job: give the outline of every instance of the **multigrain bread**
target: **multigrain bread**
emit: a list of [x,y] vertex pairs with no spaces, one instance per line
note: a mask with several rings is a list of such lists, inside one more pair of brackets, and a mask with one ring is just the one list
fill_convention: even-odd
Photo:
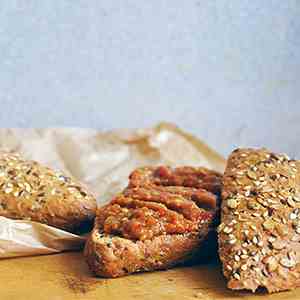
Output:
[[290,160],[286,155],[278,155],[263,149],[236,149],[229,157],[223,179],[221,223],[218,229],[219,233],[219,253],[223,266],[223,272],[228,281],[228,287],[232,289],[249,289],[253,291],[260,287],[264,287],[270,292],[292,289],[300,285],[300,169],[299,161]]
[[25,160],[17,154],[2,152],[0,154],[0,216],[16,219],[23,219],[41,222],[65,230],[76,233],[87,231],[91,227],[96,211],[96,201],[94,197],[74,179],[59,172],[55,172],[49,168],[42,165],[34,161]]
[[88,265],[97,276],[116,277],[142,271],[149,271],[168,268],[188,260],[201,253],[201,246],[209,237],[209,233],[215,228],[218,213],[221,178],[220,174],[204,168],[195,168],[183,167],[174,169],[167,167],[146,167],[135,170],[131,175],[128,188],[118,195],[107,205],[98,209],[94,228],[86,244],[85,255]]

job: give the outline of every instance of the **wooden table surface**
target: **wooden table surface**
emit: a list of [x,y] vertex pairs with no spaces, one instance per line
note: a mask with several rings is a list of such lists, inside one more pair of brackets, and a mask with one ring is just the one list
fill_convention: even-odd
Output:
[[84,300],[108,299],[113,300],[121,299],[126,300],[136,298],[140,300],[155,299],[176,300],[195,299],[206,300],[237,299],[250,300],[261,299],[278,299],[282,300],[295,299],[300,299],[300,288],[293,291],[269,295],[263,292],[256,294],[245,292],[235,292],[227,289],[219,267],[217,264],[180,267],[166,271],[138,274],[116,279],[108,279],[94,278],[88,269],[80,252],[70,252],[60,254],[21,258],[5,259],[0,261],[0,300],[7,300]]

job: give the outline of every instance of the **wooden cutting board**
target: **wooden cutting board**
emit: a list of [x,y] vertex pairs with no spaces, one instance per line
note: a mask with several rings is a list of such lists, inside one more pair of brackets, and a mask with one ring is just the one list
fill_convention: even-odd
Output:
[[85,264],[82,253],[77,252],[22,258],[5,259],[0,261],[0,300],[7,300],[96,300],[104,299],[115,300],[120,299],[125,300],[134,299],[145,300],[149,299],[154,300],[164,299],[181,300],[190,299],[197,300],[241,299],[245,300],[268,299],[278,299],[282,300],[295,299],[300,299],[300,288],[293,291],[269,295],[263,292],[256,294],[245,292],[236,292],[226,289],[225,282],[218,265],[205,265],[189,267],[181,267],[166,271],[138,274],[116,279],[108,279],[94,278]]

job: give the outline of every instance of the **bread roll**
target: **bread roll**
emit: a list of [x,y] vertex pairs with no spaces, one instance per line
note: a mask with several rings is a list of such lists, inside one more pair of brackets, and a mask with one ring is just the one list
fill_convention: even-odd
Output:
[[96,200],[83,186],[74,179],[60,172],[56,172],[34,161],[25,160],[17,154],[0,152],[0,216],[16,219],[23,219],[35,221],[43,223],[65,230],[75,233],[85,232],[90,228],[94,218],[96,209]]

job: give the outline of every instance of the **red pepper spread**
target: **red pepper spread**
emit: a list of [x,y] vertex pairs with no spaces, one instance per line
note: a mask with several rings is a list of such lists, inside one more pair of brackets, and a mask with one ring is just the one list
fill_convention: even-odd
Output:
[[183,167],[174,169],[161,166],[163,167],[146,167],[135,170],[130,176],[130,182],[128,188],[118,195],[107,205],[101,208],[98,212],[98,217],[101,232],[120,236],[128,239],[142,241],[152,239],[157,236],[171,234],[185,234],[196,232],[199,228],[200,224],[210,223],[214,217],[220,191],[221,179],[219,174],[204,168],[199,168]]

